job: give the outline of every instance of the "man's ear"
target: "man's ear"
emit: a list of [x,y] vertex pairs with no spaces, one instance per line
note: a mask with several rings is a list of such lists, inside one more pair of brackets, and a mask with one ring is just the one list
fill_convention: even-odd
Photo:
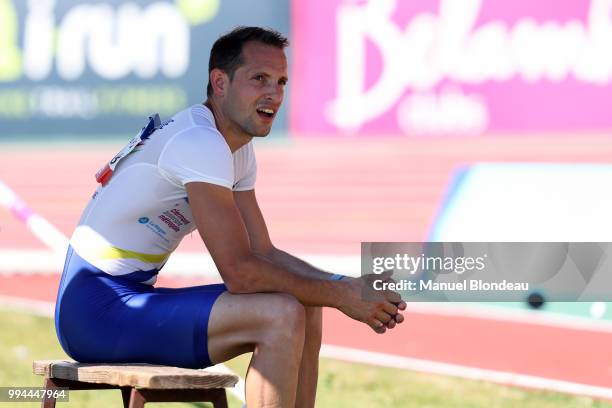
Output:
[[214,95],[219,96],[224,96],[227,89],[229,82],[229,77],[225,72],[218,68],[214,68],[210,74],[210,82],[213,89]]

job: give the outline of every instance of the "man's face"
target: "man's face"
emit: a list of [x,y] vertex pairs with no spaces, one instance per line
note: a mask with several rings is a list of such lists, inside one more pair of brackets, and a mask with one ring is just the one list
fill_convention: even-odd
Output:
[[222,102],[222,107],[225,117],[233,123],[239,131],[249,136],[265,136],[269,134],[274,119],[284,98],[284,89],[288,79],[287,68],[287,62],[283,49],[253,41],[244,44],[242,51],[243,64],[235,72],[233,77],[228,86]]

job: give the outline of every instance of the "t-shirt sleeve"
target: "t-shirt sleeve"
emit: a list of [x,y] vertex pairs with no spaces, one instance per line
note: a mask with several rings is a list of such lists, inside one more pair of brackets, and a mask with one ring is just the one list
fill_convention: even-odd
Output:
[[192,128],[173,137],[166,145],[160,155],[158,163],[159,168],[173,183],[184,185],[190,182],[207,182],[232,189],[234,174],[232,154],[223,137],[215,131],[208,131],[204,128]]
[[233,191],[243,191],[254,190],[255,186],[257,171],[257,165],[255,155],[251,144],[249,148],[247,155],[247,163],[246,170],[243,176],[234,186]]

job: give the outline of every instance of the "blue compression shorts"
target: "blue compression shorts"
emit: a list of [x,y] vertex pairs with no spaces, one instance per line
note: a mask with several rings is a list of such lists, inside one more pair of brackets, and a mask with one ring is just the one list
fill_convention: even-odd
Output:
[[180,288],[158,288],[105,273],[84,260],[69,247],[58,293],[55,314],[56,332],[62,348],[74,360],[85,363],[148,363],[190,368],[203,368],[213,364],[209,359],[207,330],[210,313],[215,301],[226,289],[225,285],[219,284]]

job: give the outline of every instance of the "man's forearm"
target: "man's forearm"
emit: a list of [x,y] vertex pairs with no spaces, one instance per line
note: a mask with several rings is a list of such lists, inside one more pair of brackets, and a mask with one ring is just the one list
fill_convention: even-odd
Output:
[[[336,307],[340,306],[338,293],[343,291],[344,282],[311,276],[307,276],[308,272],[304,273],[297,273],[284,266],[279,265],[264,257],[253,255],[237,264],[231,280],[224,278],[230,292],[239,293],[280,292],[292,295],[302,303],[309,306],[323,306]],[[322,276],[332,276],[321,271]],[[316,268],[309,266],[315,270]]]
[[316,279],[323,279],[327,280],[331,279],[333,275],[313,266],[299,258],[279,249],[275,248],[265,255],[257,255],[263,257],[269,261],[294,273],[304,277]]

